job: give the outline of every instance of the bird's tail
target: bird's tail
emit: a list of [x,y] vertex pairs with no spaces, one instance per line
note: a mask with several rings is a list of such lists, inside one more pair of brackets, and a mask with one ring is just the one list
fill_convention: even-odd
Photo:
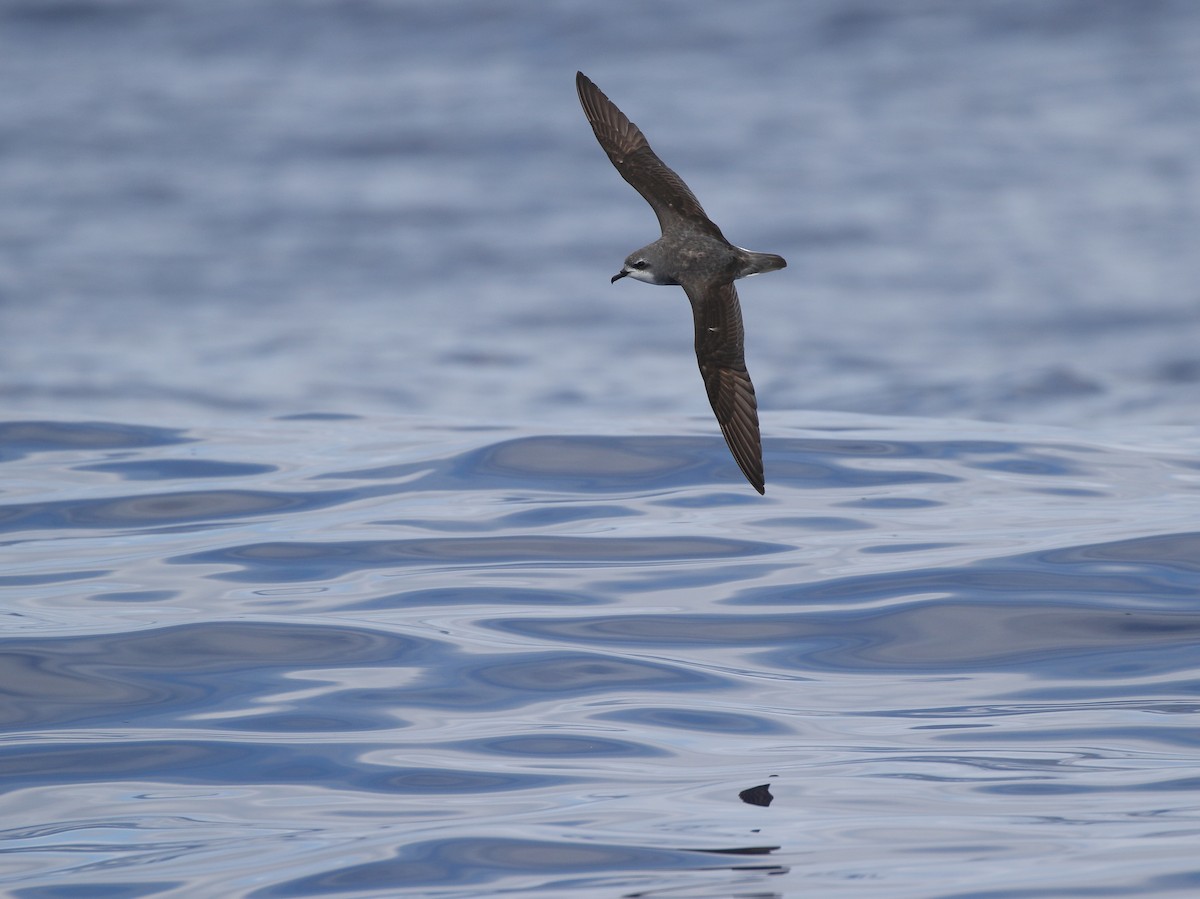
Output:
[[747,277],[752,275],[774,271],[786,267],[786,260],[782,257],[774,254],[745,251],[747,256],[741,277]]

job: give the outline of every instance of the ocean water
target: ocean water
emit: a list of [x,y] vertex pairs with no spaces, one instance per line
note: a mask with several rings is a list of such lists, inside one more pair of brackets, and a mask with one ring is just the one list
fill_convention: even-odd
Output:
[[1200,764],[1197,754],[1200,437],[1162,439],[1152,446],[1025,426],[808,414],[776,425],[766,447],[771,486],[765,501],[741,482],[717,435],[544,434],[375,419],[297,417],[245,429],[189,430],[82,422],[11,422],[0,430],[6,450],[4,704],[3,883],[16,895],[234,895],[905,896],[1188,895],[1199,888]]
[[[0,9],[0,556],[0,892],[15,897],[805,897],[973,899],[1200,895],[1200,432],[1198,427],[1200,8],[1185,2],[1035,0],[592,3],[10,0]],[[740,476],[708,411],[680,291],[607,280],[628,252],[655,236],[653,215],[603,158],[574,99],[574,71],[582,68],[636,121],[735,243],[788,257],[788,269],[742,284],[748,359],[761,402],[768,494],[760,498]]]

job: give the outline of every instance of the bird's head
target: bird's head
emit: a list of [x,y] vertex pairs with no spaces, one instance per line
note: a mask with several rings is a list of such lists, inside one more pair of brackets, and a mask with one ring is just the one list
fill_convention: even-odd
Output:
[[628,256],[621,270],[610,279],[612,283],[626,277],[630,277],[636,280],[651,284],[662,285],[673,285],[678,283],[675,279],[663,273],[661,267],[656,265],[652,253],[647,252],[648,248],[644,248]]

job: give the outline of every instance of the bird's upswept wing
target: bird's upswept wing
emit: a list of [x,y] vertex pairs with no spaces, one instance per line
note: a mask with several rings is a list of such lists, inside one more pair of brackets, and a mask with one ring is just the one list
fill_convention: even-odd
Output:
[[744,362],[744,334],[739,301],[733,282],[683,285],[693,308],[695,324],[695,347],[698,363],[712,408],[732,454],[751,485],[761,494],[765,493],[764,470],[755,391]]
[[719,229],[707,216],[696,197],[679,176],[654,153],[642,133],[591,80],[579,71],[576,81],[579,98],[586,116],[600,144],[621,176],[637,190],[653,209],[664,232],[671,226],[683,225],[724,239]]

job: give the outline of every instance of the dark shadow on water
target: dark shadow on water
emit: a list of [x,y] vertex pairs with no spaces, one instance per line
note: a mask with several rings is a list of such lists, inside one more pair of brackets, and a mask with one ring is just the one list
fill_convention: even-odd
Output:
[[254,544],[179,556],[168,561],[174,564],[212,564],[236,566],[238,570],[212,575],[220,579],[261,583],[281,583],[330,579],[359,570],[413,566],[444,565],[457,567],[495,565],[611,565],[615,567],[642,564],[748,558],[787,551],[789,547],[760,542],[702,537],[651,537],[637,538],[530,535],[526,536],[456,537],[315,543],[307,542]]
[[[566,493],[669,492],[700,485],[729,489],[728,502],[757,501],[759,497],[742,495],[743,481],[720,435],[712,437],[611,437],[556,435],[524,437],[495,443],[449,459],[393,465],[375,469],[340,472],[333,476],[365,480],[410,478],[414,489],[458,491],[465,489],[523,488]],[[920,445],[879,441],[769,439],[764,443],[768,461],[768,493],[772,481],[799,487],[817,488],[835,485],[853,488],[899,484],[953,482],[956,477],[918,470],[885,470],[857,468],[844,462],[864,458],[931,458],[920,450]]]
[[[322,874],[312,875],[269,886],[249,894],[252,899],[279,899],[283,897],[334,895],[347,893],[479,886],[487,896],[486,884],[506,876],[534,876],[542,879],[543,892],[557,885],[567,892],[585,875],[626,875],[640,871],[683,871],[712,868],[698,861],[697,855],[759,856],[769,854],[779,847],[752,847],[732,849],[659,849],[612,844],[487,837],[480,836],[428,841],[404,845],[389,859],[344,867]],[[785,870],[782,866],[732,865],[724,869],[779,873]],[[648,894],[633,893],[618,894],[630,897]]]
[[131,450],[193,442],[199,438],[184,436],[183,430],[102,422],[10,421],[0,423],[0,464],[34,454],[57,452]]

